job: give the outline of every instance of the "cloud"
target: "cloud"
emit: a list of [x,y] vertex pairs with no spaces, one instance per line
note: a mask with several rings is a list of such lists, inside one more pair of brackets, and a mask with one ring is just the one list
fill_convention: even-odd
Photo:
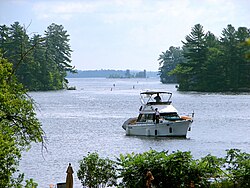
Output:
[[33,11],[41,18],[51,18],[60,17],[64,15],[68,15],[87,14],[95,14],[101,16],[106,23],[111,23],[124,20],[129,21],[137,20],[139,21],[143,19],[146,14],[154,12],[154,8],[156,8],[153,1],[148,3],[146,1],[138,0],[105,0],[95,1],[40,1],[33,3]]
[[94,1],[93,2],[83,1],[45,1],[47,2],[41,1],[43,2],[37,2],[33,4],[33,11],[35,12],[39,19],[52,19],[59,18],[63,20],[68,20],[72,18],[74,16],[80,13],[80,14],[87,13],[91,13],[97,11],[102,3],[101,4]]
[[[93,1],[89,0],[81,1],[39,1],[33,4],[33,10],[40,19],[49,20],[57,20],[68,21],[81,20],[81,24],[98,24],[98,27],[109,27],[114,26],[120,30],[122,29],[127,32],[127,39],[131,38],[143,46],[151,40],[151,45],[164,41],[163,36],[170,35],[173,39],[183,37],[183,31],[187,34],[191,31],[191,27],[198,23],[204,26],[205,30],[215,31],[217,35],[226,25],[230,23],[234,24],[239,17],[241,16],[239,11],[243,10],[239,6],[235,0],[206,0],[202,1],[196,0],[163,0],[150,1],[142,0],[97,0]],[[244,2],[247,4],[244,0],[239,1]]]
[[[152,55],[151,60],[147,57],[148,62],[157,59],[158,54],[172,46],[182,46],[181,40],[185,40],[185,36],[189,34],[194,25],[199,23],[204,26],[205,32],[209,31],[213,32],[216,36],[220,35],[223,28],[230,24],[236,27],[243,26],[247,26],[250,19],[248,11],[250,4],[248,0],[241,0],[237,1],[231,0],[135,0],[75,0],[65,1],[33,1],[33,13],[40,19],[49,22],[59,22],[64,25],[66,25],[66,29],[72,34],[72,46],[75,46],[75,52],[79,51],[79,56],[82,55],[83,47],[85,50],[93,50],[101,54],[105,57],[109,54],[112,57],[114,53],[119,54],[123,53],[143,56]],[[91,52],[87,55],[92,62],[92,58]],[[80,48],[79,40],[83,41]],[[108,62],[112,62],[109,58]]]
[[77,1],[74,0],[70,1],[35,1],[33,5],[33,10],[40,19],[59,18],[68,20],[76,16],[80,16],[88,14],[95,14],[102,22],[109,24],[114,24],[125,21],[126,22],[139,22],[154,21],[175,19],[180,20],[188,20],[191,22],[203,18],[209,20],[209,16],[213,18],[211,20],[215,21],[214,18],[224,21],[228,15],[230,16],[234,12],[236,12],[235,7],[238,2],[231,0],[206,0],[202,1],[196,0],[167,0],[163,1],[159,0],[154,1],[136,0],[98,0],[92,1],[88,0],[82,1]]

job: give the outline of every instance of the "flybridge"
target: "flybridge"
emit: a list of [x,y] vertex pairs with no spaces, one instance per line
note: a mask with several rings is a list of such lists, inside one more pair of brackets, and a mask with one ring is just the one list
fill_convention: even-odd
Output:
[[155,105],[166,105],[171,104],[171,102],[170,100],[172,96],[172,93],[167,91],[152,91],[146,90],[148,91],[142,92],[140,93],[141,101],[141,102],[144,106],[146,104]]

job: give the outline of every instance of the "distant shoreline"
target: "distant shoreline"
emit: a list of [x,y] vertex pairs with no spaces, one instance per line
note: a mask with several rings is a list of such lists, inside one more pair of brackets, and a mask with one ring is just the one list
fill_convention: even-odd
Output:
[[113,79],[118,78],[159,78],[158,71],[149,71],[143,70],[145,71],[127,70],[77,70],[77,73],[67,73],[67,78],[115,78]]

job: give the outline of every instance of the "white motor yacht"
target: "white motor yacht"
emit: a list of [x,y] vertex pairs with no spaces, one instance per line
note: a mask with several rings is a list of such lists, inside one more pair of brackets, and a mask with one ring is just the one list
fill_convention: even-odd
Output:
[[170,100],[171,100],[172,94],[171,92],[161,91],[146,91],[140,93],[141,104],[142,104],[140,108],[138,117],[130,118],[124,122],[122,126],[125,130],[127,135],[143,136],[166,137],[186,137],[188,131],[190,131],[193,120],[194,113],[190,114],[191,115],[180,116]]

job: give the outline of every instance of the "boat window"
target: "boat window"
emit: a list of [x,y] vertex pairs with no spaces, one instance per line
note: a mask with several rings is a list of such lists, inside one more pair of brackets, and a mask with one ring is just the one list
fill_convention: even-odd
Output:
[[175,112],[171,113],[165,113],[161,114],[161,118],[162,117],[167,120],[176,120],[180,119],[179,115]]
[[145,122],[149,120],[153,120],[153,118],[154,114],[139,114],[138,119],[137,117],[137,122]]

